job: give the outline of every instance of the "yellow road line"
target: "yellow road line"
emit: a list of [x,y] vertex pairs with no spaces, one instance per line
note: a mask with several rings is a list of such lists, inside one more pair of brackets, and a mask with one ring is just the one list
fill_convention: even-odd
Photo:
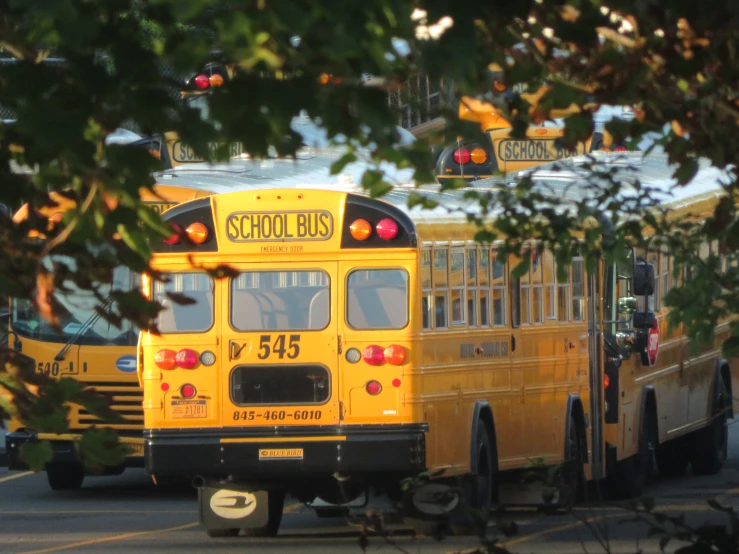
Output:
[[26,472],[19,473],[0,478],[0,483],[16,479],[30,475],[31,475],[35,472],[30,471],[26,471]]
[[[53,515],[57,514],[64,515],[78,515],[101,514],[100,510],[42,510],[8,511],[0,510],[0,515]],[[105,514],[197,514],[197,510],[105,510]]]
[[199,521],[183,525],[162,529],[158,529],[147,531],[142,531],[96,539],[87,540],[61,546],[26,552],[21,554],[43,554],[65,550],[97,544],[128,539],[130,538],[158,533],[169,532],[187,529],[199,525]]
[[[21,553],[22,554],[44,554],[81,547],[122,540],[148,535],[160,533],[170,532],[188,529],[199,525],[199,521],[178,526],[161,529],[134,532],[118,535],[78,542],[70,544]],[[283,513],[286,513],[294,511],[302,506],[299,502],[288,506],[284,508]]]

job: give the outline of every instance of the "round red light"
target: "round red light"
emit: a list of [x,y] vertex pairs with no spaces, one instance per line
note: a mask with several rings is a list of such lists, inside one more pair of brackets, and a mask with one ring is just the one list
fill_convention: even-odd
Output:
[[210,85],[210,80],[208,76],[204,74],[198,74],[194,79],[194,83],[195,87],[202,90],[208,88]]
[[173,245],[179,242],[180,235],[184,230],[178,225],[174,223],[171,223],[170,226],[174,233],[169,237],[163,240],[164,244]]
[[397,378],[394,378],[392,382],[393,387],[400,387],[401,383],[401,380]]
[[199,356],[194,350],[185,348],[179,351],[176,355],[175,360],[177,364],[180,368],[187,369],[192,369],[197,365]]
[[386,240],[390,240],[396,237],[398,233],[398,227],[397,223],[393,220],[389,218],[386,218],[379,221],[375,228],[378,235],[381,239]]
[[170,386],[168,383],[162,383],[160,387],[162,391],[166,392],[169,390]]
[[168,349],[164,349],[157,352],[154,357],[154,362],[160,369],[169,370],[176,368],[176,353],[173,351]]
[[365,348],[363,354],[363,358],[366,363],[370,365],[377,366],[381,365],[384,361],[384,349],[377,345],[370,345]]
[[372,380],[374,381],[369,381],[366,385],[366,389],[367,393],[374,396],[375,395],[379,394],[381,392],[382,388],[381,384],[379,382]]
[[181,387],[180,392],[183,398],[189,399],[194,397],[197,392],[196,388],[190,384],[186,384]]
[[453,158],[456,163],[460,165],[470,163],[471,155],[468,149],[464,148],[456,150],[453,155]]

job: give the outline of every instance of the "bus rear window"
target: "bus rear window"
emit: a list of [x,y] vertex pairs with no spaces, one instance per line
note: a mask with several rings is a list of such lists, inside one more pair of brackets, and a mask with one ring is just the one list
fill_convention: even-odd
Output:
[[251,271],[242,273],[231,281],[230,318],[233,329],[239,331],[270,330],[274,331],[321,330],[328,326],[330,317],[329,278],[327,274],[321,271]]
[[404,269],[383,269],[381,270],[354,270],[347,277],[347,308],[346,315],[348,325],[355,329],[402,329],[408,324],[408,275]]
[[[157,324],[161,333],[192,333],[208,331],[212,326],[214,319],[214,283],[211,277],[204,273],[168,273],[169,282],[154,282],[154,299],[164,306],[163,310],[159,313]],[[185,297],[189,304],[177,304],[167,293]]]

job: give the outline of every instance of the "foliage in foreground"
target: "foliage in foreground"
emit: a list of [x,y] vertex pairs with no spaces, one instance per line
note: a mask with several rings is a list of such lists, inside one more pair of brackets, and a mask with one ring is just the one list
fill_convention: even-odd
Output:
[[[0,216],[0,294],[33,299],[40,312],[54,324],[59,310],[53,294],[70,282],[85,290],[112,279],[112,268],[120,262],[139,272],[148,270],[149,240],[159,240],[168,230],[138,199],[139,187],[152,185],[157,162],[143,150],[104,143],[112,131],[125,123],[152,135],[172,130],[206,157],[210,140],[240,141],[252,155],[293,154],[301,143],[289,122],[303,110],[321,123],[331,137],[341,134],[371,148],[373,160],[389,159],[401,167],[415,168],[417,182],[430,181],[428,138],[403,151],[395,150],[397,114],[388,103],[385,89],[362,85],[362,77],[369,73],[391,87],[400,86],[418,72],[454,82],[455,92],[492,100],[512,123],[514,135],[521,136],[528,124],[546,121],[552,109],[577,104],[583,110],[567,118],[565,138],[570,145],[587,137],[594,129],[592,105],[633,105],[636,115],[632,122],[612,121],[607,127],[617,140],[628,136],[633,145],[652,135],[676,165],[675,178],[684,184],[697,172],[699,155],[727,171],[727,200],[699,222],[668,222],[652,211],[646,220],[659,231],[655,242],[669,242],[679,264],[691,266],[693,280],[667,298],[675,306],[672,321],[682,320],[695,338],[710,341],[716,319],[739,312],[739,269],[720,274],[716,252],[735,261],[739,242],[739,221],[735,206],[739,108],[738,5],[667,0],[591,2],[553,0],[477,2],[370,0],[357,4],[340,1],[82,0],[39,2],[0,0],[0,49],[16,62],[0,64],[0,106],[12,110],[15,123],[0,125],[0,201],[15,209],[24,201],[36,208],[49,204],[48,191],[63,191],[78,204],[52,232],[45,217],[32,217],[21,225]],[[553,207],[531,211],[532,186],[525,180],[479,201],[488,207],[494,201],[507,217],[496,220],[480,219],[480,239],[507,238],[510,251],[518,251],[528,238],[554,246],[561,261],[580,250],[591,262],[598,253],[645,241],[637,224],[654,205],[648,191],[628,201],[613,175],[597,184],[592,197],[564,216]],[[242,68],[237,77],[210,97],[210,121],[177,100],[178,83],[161,69],[165,65],[181,73],[193,72],[209,60],[213,47]],[[0,387],[4,391],[0,419],[14,414],[41,431],[61,429],[56,418],[32,418],[24,403],[43,405],[46,383],[36,390],[34,381],[5,364]],[[157,309],[136,292],[113,291],[114,309],[101,311],[101,317],[117,326],[124,318],[145,326]],[[502,81],[510,88],[547,89],[532,106],[516,94],[492,97],[489,63],[503,67]],[[461,133],[473,139],[480,130],[456,120],[456,105],[447,106],[447,139]],[[379,171],[368,171],[361,183],[376,197],[392,188]],[[66,383],[50,395],[90,407],[91,400]],[[579,245],[573,237],[594,216],[604,216]],[[48,254],[68,255],[77,263],[43,266]],[[725,345],[727,356],[739,350],[739,324]],[[697,244],[716,243],[714,254],[701,258]],[[341,84],[320,85],[321,74],[342,76]],[[32,228],[46,234],[46,239],[32,244],[27,237]],[[604,221],[622,222],[633,221],[607,234]],[[289,79],[270,78],[276,70],[286,70]],[[13,170],[19,166],[35,170],[30,177]],[[63,63],[41,63],[49,55]],[[343,162],[356,155],[351,145]]]

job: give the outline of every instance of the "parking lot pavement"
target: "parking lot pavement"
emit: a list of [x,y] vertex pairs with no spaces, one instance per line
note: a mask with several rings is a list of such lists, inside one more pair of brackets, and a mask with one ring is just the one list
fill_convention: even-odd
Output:
[[[0,553],[43,554],[55,552],[158,554],[162,553],[241,552],[246,548],[262,552],[298,553],[311,552],[326,554],[359,552],[359,524],[342,519],[319,519],[311,509],[288,500],[279,537],[273,539],[254,539],[246,538],[210,539],[199,526],[195,491],[189,488],[163,488],[154,486],[142,470],[129,470],[117,477],[88,478],[82,490],[62,493],[49,491],[44,474],[0,470]],[[659,552],[658,539],[646,540],[646,527],[641,524],[621,524],[630,514],[605,502],[579,506],[569,515],[541,515],[534,511],[521,510],[506,515],[518,524],[518,534],[501,542],[511,551],[550,554],[604,551],[597,543],[606,536],[614,552]],[[655,497],[659,510],[671,515],[686,513],[688,522],[698,525],[706,521],[721,522],[724,515],[709,509],[706,500],[714,497],[730,505],[739,506],[739,426],[732,426],[730,434],[730,458],[720,475],[704,477],[687,476],[681,479],[657,482],[646,494]],[[426,538],[415,539],[407,527],[390,525],[391,537],[369,536],[371,546],[381,546],[383,552],[397,552],[397,546],[406,551],[444,553],[474,548],[480,541],[474,537],[455,537],[439,542]],[[498,532],[491,526],[489,535]]]

